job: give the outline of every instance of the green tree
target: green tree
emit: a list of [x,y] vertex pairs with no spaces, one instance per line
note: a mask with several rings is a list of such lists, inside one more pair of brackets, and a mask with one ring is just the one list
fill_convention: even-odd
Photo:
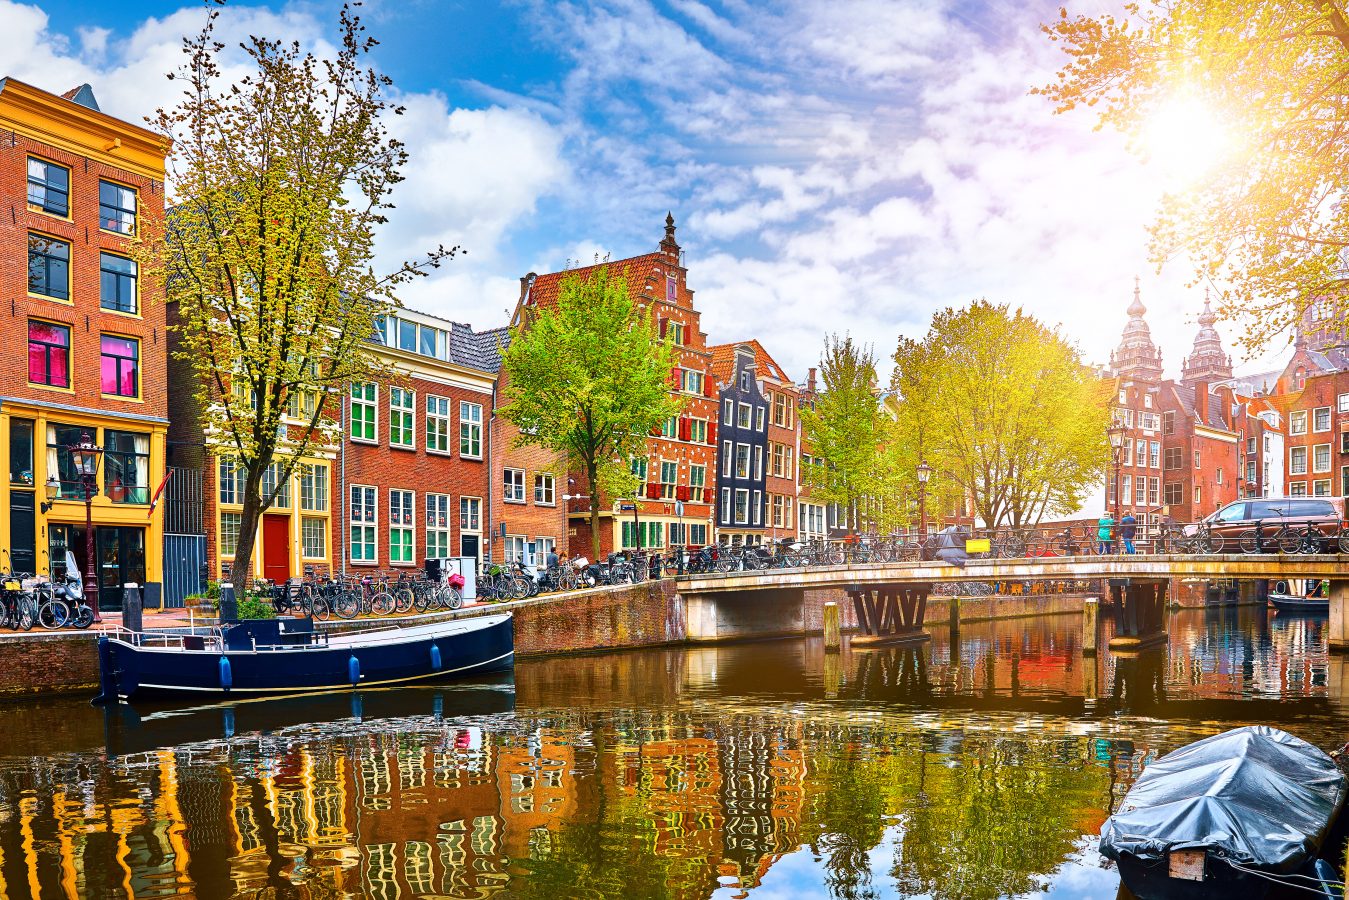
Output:
[[1157,127],[1172,131],[1161,139],[1197,137],[1195,124],[1230,135],[1230,145],[1207,165],[1198,181],[1165,197],[1152,230],[1152,254],[1159,265],[1182,252],[1195,262],[1198,275],[1224,282],[1223,312],[1245,320],[1245,346],[1255,349],[1299,319],[1310,303],[1324,304],[1318,313],[1340,326],[1349,303],[1349,270],[1344,261],[1349,242],[1349,141],[1344,140],[1349,124],[1349,23],[1343,2],[1292,3],[1270,0],[1237,3],[1232,0],[1152,0],[1125,6],[1125,16],[1069,16],[1066,10],[1043,30],[1069,57],[1055,82],[1036,90],[1053,100],[1059,113],[1085,106],[1097,110],[1100,125],[1121,130],[1140,154],[1153,152]]
[[[145,277],[164,288],[177,338],[176,358],[195,375],[195,402],[212,451],[233,457],[243,480],[243,507],[233,574],[235,584],[247,584],[258,521],[312,447],[332,441],[340,424],[340,395],[351,382],[372,378],[379,369],[368,347],[379,317],[395,306],[394,287],[454,254],[442,247],[422,261],[379,276],[373,267],[375,229],[383,222],[406,152],[387,132],[383,119],[402,112],[384,101],[391,81],[363,62],[375,44],[349,6],[340,13],[340,43],[335,57],[322,60],[292,44],[254,36],[241,45],[251,70],[239,81],[227,77],[213,31],[218,11],[212,10],[201,33],[184,40],[185,65],[170,77],[185,85],[177,107],[159,110],[151,123],[173,143],[167,171],[178,202],[163,224],[146,223],[135,251]],[[264,474],[275,474],[264,495]]]
[[986,524],[1022,526],[1037,523],[1044,514],[1069,513],[1078,507],[1107,460],[1106,432],[1108,408],[1100,380],[1081,362],[1079,351],[1058,333],[1022,311],[980,300],[963,309],[947,309],[936,314],[922,342],[900,339],[893,382],[901,438],[920,445],[929,462],[943,478],[973,500],[978,515]]
[[854,527],[859,527],[874,499],[882,496],[885,482],[882,447],[885,430],[885,418],[876,389],[875,357],[872,349],[856,342],[849,336],[828,335],[820,368],[823,387],[813,407],[801,410],[803,438],[811,453],[821,463],[803,468],[803,475],[816,501],[844,505]]
[[599,557],[601,496],[635,496],[639,484],[630,469],[630,459],[646,453],[647,436],[679,411],[681,402],[671,393],[670,374],[677,362],[672,343],[657,337],[650,310],[637,304],[630,294],[624,274],[611,274],[608,266],[600,266],[583,277],[573,273],[562,280],[556,308],[540,310],[514,328],[502,364],[507,377],[501,414],[520,431],[518,443],[542,447],[560,455],[585,474],[589,490],[592,552]]

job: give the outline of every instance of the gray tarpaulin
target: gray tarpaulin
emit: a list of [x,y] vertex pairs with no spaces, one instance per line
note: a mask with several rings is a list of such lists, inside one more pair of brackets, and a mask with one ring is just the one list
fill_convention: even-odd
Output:
[[1143,862],[1165,860],[1172,849],[1203,849],[1240,863],[1285,872],[1298,868],[1317,848],[1344,798],[1345,778],[1328,755],[1300,738],[1268,726],[1247,726],[1205,739],[1172,752],[1148,766],[1123,801],[1120,810],[1107,820],[1101,831],[1100,851],[1115,861],[1127,856]]

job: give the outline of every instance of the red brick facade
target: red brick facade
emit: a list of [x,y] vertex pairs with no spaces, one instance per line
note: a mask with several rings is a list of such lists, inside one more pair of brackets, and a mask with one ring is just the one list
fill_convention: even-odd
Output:
[[[493,527],[489,548],[491,560],[546,563],[548,551],[554,550],[562,557],[570,551],[565,496],[574,489],[569,483],[566,464],[556,454],[538,447],[518,444],[519,430],[502,416],[494,415],[492,421],[493,461],[490,517]],[[499,373],[496,397],[501,397],[508,376],[503,372]]]

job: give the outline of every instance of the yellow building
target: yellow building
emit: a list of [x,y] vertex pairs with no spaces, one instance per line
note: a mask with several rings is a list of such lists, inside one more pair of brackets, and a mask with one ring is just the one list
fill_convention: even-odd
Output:
[[90,508],[101,606],[119,609],[123,583],[163,583],[162,511],[151,504],[164,479],[167,420],[165,311],[161,296],[142,286],[129,247],[145,222],[163,216],[165,139],[101,112],[88,84],[59,96],[13,79],[0,79],[0,192],[13,214],[0,219],[0,285],[11,320],[0,332],[0,445],[7,449],[8,477],[0,480],[0,568],[44,574],[64,572],[65,550],[70,549],[83,570],[86,541],[85,483],[75,469],[70,447],[87,438],[104,451],[92,484],[96,492]]

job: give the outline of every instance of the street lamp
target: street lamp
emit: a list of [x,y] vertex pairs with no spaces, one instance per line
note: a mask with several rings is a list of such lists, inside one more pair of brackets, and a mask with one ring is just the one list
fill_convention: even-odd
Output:
[[925,541],[927,528],[926,511],[926,485],[932,473],[933,469],[924,461],[920,461],[916,471],[919,487],[919,504],[920,554],[922,545]]
[[98,467],[104,451],[94,443],[86,430],[78,444],[70,445],[68,449],[73,467],[80,480],[83,490],[86,509],[86,559],[83,590],[84,599],[93,612],[93,622],[101,623],[99,611],[99,591],[95,570],[95,546],[92,519],[92,500],[97,492],[97,479]]
[[[1119,529],[1121,501],[1120,490],[1120,472],[1122,457],[1122,450],[1128,429],[1122,422],[1115,420],[1106,430],[1112,450],[1113,482],[1115,498],[1115,534],[1121,533]],[[1115,540],[1113,544],[1115,553],[1119,554],[1121,541]]]
[[56,474],[51,474],[44,484],[44,488],[46,501],[41,504],[41,512],[45,514],[50,511],[59,495],[60,489],[60,481]]

